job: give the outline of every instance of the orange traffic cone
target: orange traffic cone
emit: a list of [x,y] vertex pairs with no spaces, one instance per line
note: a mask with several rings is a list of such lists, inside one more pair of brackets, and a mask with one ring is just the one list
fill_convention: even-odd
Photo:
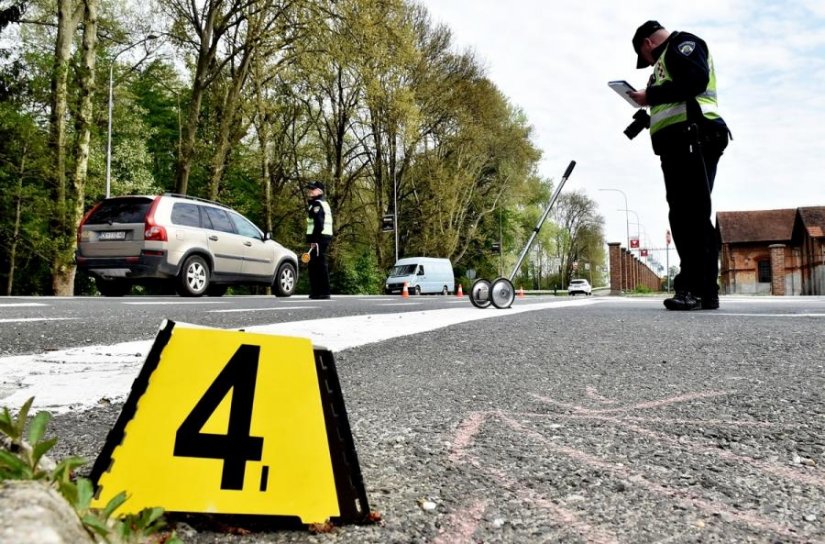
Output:
[[409,297],[409,293],[408,289],[407,282],[404,282],[403,288],[401,294],[403,298],[407,298]]
[[523,288],[519,287],[517,294],[518,298],[524,298],[524,293]]
[[460,298],[463,297],[463,293],[462,284],[459,284],[456,296]]

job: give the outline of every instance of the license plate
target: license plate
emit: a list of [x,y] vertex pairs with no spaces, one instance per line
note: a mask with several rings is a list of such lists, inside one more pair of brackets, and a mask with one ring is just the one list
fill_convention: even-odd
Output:
[[125,240],[126,236],[126,231],[106,231],[104,232],[99,232],[98,237],[99,240]]

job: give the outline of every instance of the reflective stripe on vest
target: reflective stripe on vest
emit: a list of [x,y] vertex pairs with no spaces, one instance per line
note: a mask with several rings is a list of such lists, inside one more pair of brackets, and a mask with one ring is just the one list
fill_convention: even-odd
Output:
[[[312,209],[316,204],[321,205],[324,210],[325,216],[323,229],[321,234],[325,236],[333,236],[333,220],[330,206],[326,201],[322,200],[312,202],[309,206],[308,211]],[[307,229],[306,234],[311,235],[314,230],[314,218],[308,215],[307,220]]]
[[[651,107],[650,131],[651,135],[668,126],[678,123],[687,121],[687,106],[685,102],[660,104]],[[716,88],[716,78],[712,58],[708,53],[709,79],[707,89],[696,97],[704,117],[708,119],[715,119],[719,118]],[[666,52],[663,52],[654,65],[654,79],[653,86],[660,85],[665,82],[672,80],[665,63]]]

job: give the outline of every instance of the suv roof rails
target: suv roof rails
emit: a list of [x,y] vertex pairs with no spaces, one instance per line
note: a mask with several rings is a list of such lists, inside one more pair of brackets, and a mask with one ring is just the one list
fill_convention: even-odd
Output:
[[179,198],[192,200],[211,204],[228,209],[232,209],[228,206],[217,202],[202,198],[189,195],[185,195],[176,193],[167,192],[162,195],[165,196],[169,196]]

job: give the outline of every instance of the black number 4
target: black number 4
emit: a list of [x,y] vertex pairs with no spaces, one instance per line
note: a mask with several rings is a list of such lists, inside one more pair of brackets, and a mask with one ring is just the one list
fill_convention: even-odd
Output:
[[[260,346],[241,345],[177,430],[173,456],[215,459],[224,459],[221,484],[221,489],[234,490],[241,490],[243,485],[246,461],[258,461],[262,459],[263,438],[250,436],[251,419],[260,350]],[[231,389],[232,395],[227,434],[204,434],[200,431]]]

